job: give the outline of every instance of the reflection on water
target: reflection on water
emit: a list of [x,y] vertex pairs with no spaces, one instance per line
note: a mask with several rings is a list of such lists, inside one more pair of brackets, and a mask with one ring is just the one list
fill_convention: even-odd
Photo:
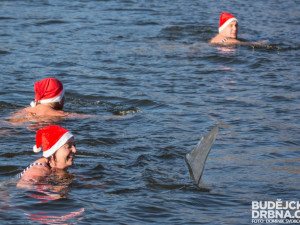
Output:
[[50,174],[46,179],[41,182],[37,184],[33,184],[24,182],[21,183],[23,184],[18,183],[18,187],[32,191],[36,191],[38,193],[36,194],[32,194],[28,195],[35,198],[43,200],[42,202],[46,202],[51,200],[55,200],[59,199],[66,198],[69,191],[69,185],[72,183],[73,179],[73,175],[69,174],[68,172],[62,171],[55,171]]
[[218,50],[220,54],[232,54],[236,53],[237,49],[237,47],[235,46],[218,46],[217,49]]
[[67,212],[52,212],[52,213],[41,211],[43,212],[38,212],[35,214],[29,214],[25,213],[28,219],[34,222],[38,222],[44,224],[50,224],[48,225],[55,224],[77,224],[81,219],[82,221],[83,217],[78,217],[84,212],[84,208],[82,208],[77,211],[71,212],[65,213]]
[[[16,186],[16,182],[19,182],[15,179],[12,179],[6,182],[2,182],[0,188],[0,195],[1,203],[0,208],[5,211],[10,210],[18,209],[20,207],[14,206],[16,204],[21,206],[23,213],[29,220],[37,222],[44,224],[60,224],[64,223],[71,224],[69,223],[76,224],[76,221],[79,221],[83,219],[83,217],[78,217],[85,211],[83,207],[75,210],[72,204],[63,210],[56,207],[63,203],[63,199],[67,199],[70,190],[70,186],[72,182],[74,177],[70,174],[66,172],[61,171],[58,173],[53,173],[42,182],[35,184],[26,183],[27,185],[23,184],[22,189],[18,188],[23,195],[19,196],[12,195],[7,189],[11,186]],[[18,198],[25,200],[27,202],[32,204],[32,206],[23,206],[18,203]]]

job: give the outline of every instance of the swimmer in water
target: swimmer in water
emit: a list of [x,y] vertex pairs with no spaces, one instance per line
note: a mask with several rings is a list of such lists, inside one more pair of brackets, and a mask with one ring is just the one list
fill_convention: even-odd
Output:
[[269,41],[265,40],[257,42],[252,42],[242,41],[237,38],[238,34],[238,21],[235,16],[227,12],[223,12],[225,13],[221,13],[220,17],[219,26],[219,34],[218,34],[208,42],[212,44],[225,45],[235,45],[240,44],[251,45],[255,45],[259,46],[266,45]]
[[59,120],[72,117],[75,118],[106,118],[110,119],[115,118],[124,118],[124,116],[115,115],[109,116],[101,116],[82,114],[72,113],[63,111],[64,104],[65,100],[65,95],[64,97],[65,90],[63,86],[62,82],[55,78],[48,78],[35,82],[34,86],[35,96],[35,101],[31,102],[30,107],[27,107],[16,112],[11,115],[7,119],[10,123],[15,125],[25,123],[30,121],[31,122],[44,123],[45,121],[48,125],[59,121]]
[[75,146],[74,138],[71,132],[59,126],[55,125],[51,125],[43,128],[38,131],[36,135],[36,144],[33,148],[33,151],[37,153],[43,150],[43,157],[42,157],[31,164],[26,168],[16,177],[20,179],[16,186],[20,187],[30,187],[30,185],[36,184],[44,180],[51,175],[59,175],[55,177],[59,177],[67,173],[65,171],[68,167],[73,165],[73,161],[77,150]]
[[219,26],[219,34],[218,34],[213,38],[210,41],[210,43],[215,44],[229,45],[232,44],[238,44],[242,43],[241,41],[237,39],[238,31],[238,21],[232,14],[225,12],[226,13],[221,13],[220,17]]
[[27,107],[13,114],[9,118],[10,122],[20,123],[28,121],[32,121],[41,120],[53,117],[54,118],[64,118],[69,116],[73,114],[63,111],[64,103],[65,99],[64,94],[65,91],[62,82],[55,78],[47,78],[42,80],[38,81],[34,84],[35,97],[35,101],[31,102],[30,107]]
[[18,124],[28,122],[30,121],[35,122],[47,122],[52,123],[68,117],[85,118],[97,117],[93,115],[86,115],[74,113],[67,112],[63,111],[64,104],[65,100],[65,95],[64,97],[65,90],[63,86],[62,82],[55,78],[47,78],[42,80],[35,82],[34,86],[35,96],[35,101],[31,102],[30,107],[27,107],[12,114],[8,119],[8,121],[14,124]]

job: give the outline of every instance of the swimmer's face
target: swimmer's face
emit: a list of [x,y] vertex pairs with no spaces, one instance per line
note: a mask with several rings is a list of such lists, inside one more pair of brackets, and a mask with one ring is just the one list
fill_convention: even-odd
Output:
[[59,169],[64,169],[68,167],[73,165],[73,160],[77,150],[76,149],[74,139],[73,137],[70,139],[59,149],[57,151],[55,154],[55,161],[51,161],[51,167]]
[[227,37],[236,39],[237,38],[238,30],[238,23],[237,21],[233,21],[227,25],[221,32],[222,35]]

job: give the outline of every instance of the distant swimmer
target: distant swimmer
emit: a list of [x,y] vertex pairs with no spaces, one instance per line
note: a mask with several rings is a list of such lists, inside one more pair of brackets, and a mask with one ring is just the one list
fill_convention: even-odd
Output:
[[227,12],[223,12],[220,16],[219,25],[219,30],[218,28],[219,33],[213,38],[209,41],[209,43],[221,45],[228,45],[243,44],[264,45],[269,41],[252,42],[248,42],[239,40],[237,36],[238,36],[238,21],[235,16]]
[[33,151],[37,153],[43,150],[43,157],[42,157],[31,164],[26,168],[16,177],[20,179],[17,185],[19,187],[28,187],[28,185],[32,185],[45,180],[48,175],[53,174],[57,174],[61,175],[66,173],[65,171],[68,167],[73,165],[73,161],[77,150],[76,150],[74,138],[72,133],[66,129],[56,125],[52,125],[43,128],[38,131],[36,135],[36,144],[33,148]]
[[237,39],[238,31],[238,21],[232,14],[225,12],[223,14],[222,12],[220,16],[219,27],[219,34],[218,34],[213,38],[210,41],[210,43],[217,44],[225,44],[223,45],[232,44],[238,44],[242,42]]

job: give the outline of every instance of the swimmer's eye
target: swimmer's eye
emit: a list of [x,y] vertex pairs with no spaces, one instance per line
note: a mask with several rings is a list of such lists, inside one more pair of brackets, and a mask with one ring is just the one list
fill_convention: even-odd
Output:
[[68,143],[67,148],[70,149],[74,146],[75,147],[76,147],[75,143]]

